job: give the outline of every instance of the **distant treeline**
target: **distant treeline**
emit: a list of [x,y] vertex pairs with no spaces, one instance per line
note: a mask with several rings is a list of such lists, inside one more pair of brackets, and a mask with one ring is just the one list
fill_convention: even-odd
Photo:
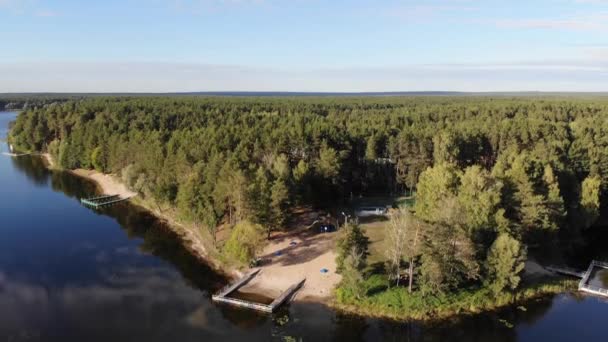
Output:
[[[457,192],[464,173],[472,183],[478,178],[498,193],[490,214],[502,208],[504,218],[520,230],[571,228],[579,229],[592,225],[605,210],[608,179],[608,101],[603,99],[475,97],[293,97],[273,98],[191,97],[97,97],[88,99],[58,103],[24,111],[18,118],[10,136],[14,144],[24,150],[49,151],[64,168],[94,168],[104,172],[120,173],[131,187],[159,203],[175,205],[185,217],[209,226],[225,221],[234,222],[246,218],[271,228],[280,227],[286,207],[297,203],[325,205],[360,195],[384,193],[401,194],[407,189],[415,189],[420,179],[427,197],[433,190]],[[434,209],[421,207],[419,216],[431,221]],[[420,175],[432,165],[435,169],[421,179]],[[482,220],[473,225],[496,224]]]
[[0,94],[0,111],[5,110],[18,110],[29,109],[38,107],[42,107],[49,104],[65,102],[70,99],[75,99],[77,96],[65,95],[37,94],[36,95],[30,94],[6,94],[4,95]]

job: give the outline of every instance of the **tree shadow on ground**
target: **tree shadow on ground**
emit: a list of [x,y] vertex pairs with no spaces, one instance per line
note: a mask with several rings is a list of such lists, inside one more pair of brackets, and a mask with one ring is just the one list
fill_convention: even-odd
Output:
[[[262,259],[269,263],[278,264],[282,266],[289,266],[308,262],[333,249],[334,243],[334,237],[336,233],[321,233],[315,232],[312,228],[304,231],[291,233],[274,239],[273,242],[278,244],[286,241],[295,242],[297,244],[288,246],[284,248],[273,251],[262,256]],[[275,254],[280,251],[280,255]]]
[[385,216],[369,216],[367,217],[359,217],[358,219],[358,223],[361,224],[368,224],[380,222],[385,222],[389,221],[389,218]]
[[[332,217],[326,217],[326,213],[321,211],[315,211],[311,208],[307,207],[301,207],[294,210],[287,230],[273,233],[270,239],[270,244],[277,245],[276,249],[268,252],[260,257],[262,259],[261,264],[265,266],[273,264],[281,266],[288,266],[306,263],[332,250],[334,246],[336,232],[320,232],[320,225],[333,222]],[[289,243],[288,246],[280,248],[279,246],[283,246]]]

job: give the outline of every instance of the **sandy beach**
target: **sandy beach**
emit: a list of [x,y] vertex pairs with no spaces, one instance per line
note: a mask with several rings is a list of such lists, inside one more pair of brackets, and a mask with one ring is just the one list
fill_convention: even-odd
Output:
[[[205,237],[200,230],[183,224],[178,222],[169,215],[161,212],[157,209],[144,206],[142,203],[137,203],[160,219],[165,221],[168,227],[178,235],[184,243],[184,246],[196,257],[207,263],[218,271],[233,277],[239,277],[241,273],[234,270],[228,270],[221,268],[217,262],[210,257],[205,242]],[[118,177],[106,174],[93,170],[79,169],[66,171],[95,182],[102,194],[117,194],[124,198],[133,198],[138,194],[130,190],[124,185]],[[53,169],[55,165],[53,158],[47,153],[40,155],[45,159],[48,168]]]
[[118,195],[122,198],[131,198],[137,195],[137,193],[130,190],[115,177],[111,175],[104,174],[94,170],[77,169],[70,171],[79,176],[92,180],[97,183],[101,190],[103,194],[114,195]]
[[[245,292],[258,293],[275,298],[292,285],[305,278],[306,282],[295,298],[296,300],[309,301],[324,301],[331,298],[333,289],[341,281],[341,276],[336,273],[336,254],[334,250],[336,233],[317,234],[309,229],[302,228],[290,233],[282,233],[275,235],[271,241],[264,249],[262,257],[263,264],[260,268],[261,272],[239,291]],[[322,273],[321,269],[326,269],[328,273]]]
[[[239,291],[261,294],[275,298],[295,283],[305,278],[305,283],[293,300],[322,302],[331,299],[333,290],[342,278],[336,271],[336,255],[334,251],[336,233],[317,234],[311,228],[315,216],[308,212],[309,216],[299,220],[300,222],[288,232],[275,233],[260,255],[264,262],[260,273]],[[205,242],[205,236],[198,229],[184,225],[176,221],[170,216],[155,209],[147,208],[160,218],[167,221],[169,227],[179,235],[186,247],[194,254],[217,269],[234,277],[242,276],[246,271],[222,269],[209,255]],[[93,170],[77,169],[68,171],[78,176],[86,178],[95,182],[103,194],[117,194],[124,198],[131,198],[138,195],[126,187],[119,178]],[[52,158],[47,154],[42,154],[51,169],[54,165]],[[328,273],[322,273],[321,269],[326,269]]]

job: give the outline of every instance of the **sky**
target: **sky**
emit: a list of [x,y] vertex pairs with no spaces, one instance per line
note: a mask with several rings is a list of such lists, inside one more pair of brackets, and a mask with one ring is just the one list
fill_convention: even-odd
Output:
[[0,0],[0,92],[142,92],[253,91],[370,92],[379,91],[608,91],[608,0],[426,0],[120,0]]

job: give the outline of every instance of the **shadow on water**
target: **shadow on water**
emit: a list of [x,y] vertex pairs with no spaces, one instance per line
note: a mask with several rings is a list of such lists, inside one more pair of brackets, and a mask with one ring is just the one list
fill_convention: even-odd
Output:
[[[313,303],[293,303],[270,315],[224,305],[211,304],[210,295],[226,282],[224,278],[191,254],[182,244],[178,237],[162,222],[145,210],[126,202],[115,206],[91,211],[101,216],[109,217],[118,222],[129,238],[142,240],[137,246],[140,253],[155,256],[168,263],[177,270],[186,285],[200,292],[202,301],[200,308],[187,319],[200,320],[197,315],[218,316],[222,319],[213,323],[225,331],[209,333],[208,338],[212,340],[230,339],[247,333],[252,341],[301,339],[320,341],[512,341],[518,340],[517,327],[521,325],[533,326],[550,312],[554,302],[552,297],[531,301],[518,308],[507,308],[496,312],[473,315],[464,315],[454,319],[431,323],[409,322],[395,322],[387,320],[367,318],[336,312],[321,304]],[[66,172],[46,170],[40,158],[35,157],[13,158],[13,165],[38,186],[50,186],[54,191],[61,192],[72,198],[77,198],[94,194],[95,185],[87,180]],[[147,283],[156,284],[159,273],[148,274],[144,267],[136,273],[141,277],[148,277]],[[144,335],[140,326],[132,326],[131,336]],[[167,291],[181,291],[177,288],[168,287],[157,289],[159,296]],[[159,310],[173,310],[166,302]],[[115,280],[103,280],[108,286],[114,286]],[[200,323],[208,330],[210,323],[206,317],[205,323]],[[200,331],[195,335],[199,337],[207,335]],[[89,327],[91,331],[100,332],[98,328]],[[110,307],[111,316],[116,308]],[[575,301],[580,299],[568,297]],[[151,291],[146,288],[140,291]]]
[[[216,272],[186,249],[177,234],[170,230],[166,224],[144,209],[128,203],[121,203],[117,205],[96,210],[90,209],[101,215],[106,215],[116,220],[125,231],[128,237],[143,239],[139,247],[140,251],[160,258],[170,263],[180,272],[187,284],[204,292],[210,297],[212,292],[219,289],[228,280]],[[75,183],[85,182],[94,188],[94,184],[86,180],[63,173],[61,177],[53,177],[53,184],[65,189],[66,185],[71,186]],[[79,191],[71,193],[76,197],[84,194]],[[72,181],[65,182],[65,178],[72,178]]]
[[[117,205],[92,211],[99,215],[109,216],[118,222],[129,238],[139,238],[143,240],[139,248],[141,252],[153,255],[171,263],[174,267],[178,269],[188,284],[207,293],[217,289],[227,280],[190,253],[183,245],[179,237],[166,226],[166,224],[145,210],[129,203],[122,203]],[[47,170],[41,157],[28,157],[12,158],[13,165],[22,172],[37,186],[46,186],[50,180],[51,189],[57,192],[61,192],[71,198],[80,198],[92,195],[96,190],[95,183],[65,171]]]
[[116,206],[102,209],[101,213],[116,219],[125,230],[129,237],[135,237],[143,239],[142,243],[139,248],[142,252],[159,257],[169,262],[178,270],[189,285],[205,292],[210,298],[211,292],[217,290],[226,282],[225,278],[216,272],[186,249],[178,236],[173,232],[161,221],[145,210],[127,203],[123,203]]
[[27,176],[29,180],[31,180],[33,184],[39,187],[43,187],[47,185],[51,176],[53,175],[53,172],[49,171],[45,166],[43,159],[39,157],[31,156],[23,156],[21,157],[15,157],[11,159],[13,166]]
[[[270,315],[228,306],[211,304],[210,295],[227,281],[187,251],[177,236],[159,220],[141,208],[125,203],[97,211],[79,208],[73,203],[57,207],[69,211],[58,213],[54,207],[44,213],[50,225],[54,215],[74,216],[72,223],[85,226],[91,221],[95,221],[99,230],[74,229],[60,231],[66,235],[55,238],[55,231],[38,241],[37,248],[45,248],[50,244],[65,244],[38,255],[57,258],[41,264],[28,264],[40,258],[29,250],[12,249],[6,253],[0,252],[0,305],[0,338],[8,336],[13,340],[167,341],[230,340],[264,341],[470,341],[563,340],[582,334],[591,340],[602,340],[606,330],[601,318],[608,314],[607,304],[593,297],[564,294],[530,301],[519,306],[482,314],[468,315],[433,323],[401,322],[361,317],[334,311],[319,303],[293,303]],[[66,172],[47,170],[39,157],[18,157],[8,161],[38,188],[49,187],[73,199],[94,194],[95,184]],[[592,247],[581,253],[580,258],[605,257],[605,230],[592,230],[587,233]],[[100,218],[110,218],[118,223],[125,234],[110,235],[111,226],[101,220],[92,220],[87,210],[95,213]],[[71,234],[82,234],[82,240],[69,240]],[[24,239],[30,239],[32,231],[20,232]],[[88,249],[72,257],[72,251]],[[16,265],[18,272],[11,272],[11,265]],[[65,259],[58,258],[64,248]],[[41,225],[39,216],[33,223]],[[23,222],[12,223],[20,228]]]

